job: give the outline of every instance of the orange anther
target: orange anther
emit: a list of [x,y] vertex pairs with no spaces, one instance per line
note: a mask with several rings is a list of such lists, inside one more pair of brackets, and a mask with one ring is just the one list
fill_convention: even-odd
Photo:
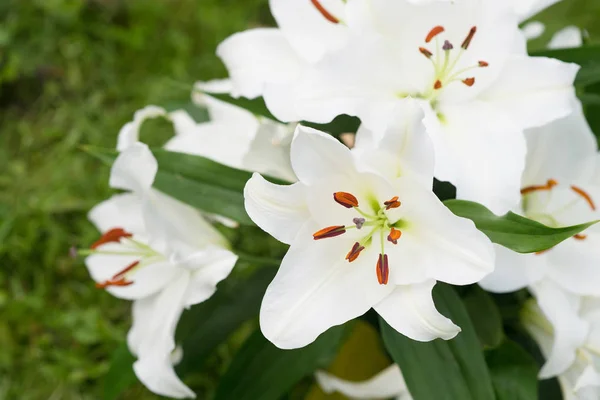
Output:
[[475,83],[475,78],[473,77],[465,79],[462,82],[466,85],[470,87],[472,87]]
[[388,257],[389,256],[380,254],[379,257],[376,268],[377,275],[378,281],[380,285],[387,285],[389,278],[389,270]]
[[98,247],[104,244],[111,243],[118,243],[123,238],[129,238],[133,236],[132,234],[127,232],[121,228],[113,228],[102,235],[99,240],[91,245],[91,249],[94,250]]
[[331,22],[336,24],[340,22],[340,20],[327,11],[323,5],[317,0],[311,0],[312,3],[316,8],[323,16],[326,19]]
[[435,26],[428,34],[425,40],[426,43],[428,43],[432,40],[438,35],[444,32],[446,30],[441,26]]
[[419,47],[419,50],[422,54],[428,58],[431,58],[433,55],[433,53],[427,49],[422,47]]
[[335,237],[343,234],[347,231],[346,230],[345,226],[333,226],[322,229],[315,233],[313,235],[314,240],[318,240]]
[[345,259],[351,262],[355,261],[363,250],[365,249],[365,247],[360,245],[360,243],[356,242],[353,246],[349,253],[347,255]]
[[398,242],[398,241],[402,235],[402,232],[392,227],[390,232],[387,238],[388,241],[396,245]]
[[385,204],[386,210],[391,210],[389,209],[397,208],[401,206],[401,202],[398,200],[399,198],[400,197],[396,196],[391,199],[383,203]]
[[587,239],[587,235],[583,234],[577,234],[573,236],[574,239],[579,240],[583,240]]
[[358,207],[359,203],[356,197],[353,195],[349,193],[343,192],[335,192],[333,195],[335,201],[339,204],[347,208],[351,208]]
[[100,283],[96,283],[96,288],[101,289],[105,289],[109,287],[123,287],[128,286],[133,284],[133,282],[131,281],[127,281],[123,278],[116,280],[110,280]]
[[467,36],[463,42],[461,46],[462,48],[466,50],[469,47],[474,36],[477,31],[477,27],[475,26],[473,26],[470,30],[469,34]]
[[479,67],[488,67],[489,65],[489,63],[485,61],[479,61],[478,63]]
[[436,80],[436,82],[434,84],[434,89],[437,90],[441,89],[443,86],[441,81],[440,80]]
[[596,207],[594,202],[591,197],[587,192],[580,188],[576,186],[571,186],[571,189],[585,200],[593,211],[595,211]]

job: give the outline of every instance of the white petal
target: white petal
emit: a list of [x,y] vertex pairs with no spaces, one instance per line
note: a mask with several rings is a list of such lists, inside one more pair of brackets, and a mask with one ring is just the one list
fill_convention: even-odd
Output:
[[178,398],[195,397],[194,393],[181,382],[174,373],[171,362],[171,354],[176,348],[174,338],[175,330],[183,309],[183,299],[187,289],[190,275],[183,274],[158,295],[135,302],[133,308],[133,324],[128,336],[128,344],[132,353],[138,356],[138,360],[134,365],[134,370],[141,382],[153,392],[166,396]]
[[272,184],[259,175],[255,173],[245,186],[244,193],[246,211],[252,220],[262,229],[281,242],[288,244],[292,243],[298,232],[310,216],[308,212],[305,196],[305,186],[301,183],[285,186]]
[[187,134],[178,135],[171,139],[165,146],[166,150],[202,156],[234,168],[242,168],[242,159],[249,149],[251,142],[256,134],[258,127],[257,123],[241,128],[236,123],[222,122],[211,122],[198,125],[194,131]]
[[531,40],[539,38],[545,31],[546,28],[544,24],[538,21],[532,21],[523,26],[522,31],[525,36],[527,40]]
[[128,190],[141,194],[151,188],[158,170],[158,164],[152,153],[146,145],[141,143],[135,143],[120,153],[114,162],[111,170],[110,181],[109,183],[112,188]]
[[102,233],[114,228],[122,228],[130,233],[139,234],[143,234],[145,230],[145,226],[142,215],[142,203],[141,198],[133,194],[126,193],[112,196],[111,198],[96,205],[88,214],[88,218],[97,228]]
[[353,399],[386,399],[392,397],[396,397],[408,393],[408,389],[398,366],[394,364],[384,370],[368,380],[361,382],[355,382],[343,380],[323,371],[317,371],[315,374],[316,380],[325,393],[329,393],[338,392]]
[[575,95],[573,83],[580,66],[544,57],[530,57],[519,55],[513,55],[508,60],[500,76],[495,82],[480,98],[501,109],[523,128],[530,128],[540,126],[568,115],[572,112]]
[[231,95],[252,98],[262,96],[266,83],[281,83],[290,82],[297,78],[303,69],[303,63],[280,30],[272,28],[258,28],[232,35],[218,46],[217,54],[225,64],[229,72],[234,88]]
[[173,398],[195,398],[196,396],[194,392],[184,384],[176,374],[169,358],[161,357],[152,357],[138,360],[133,364],[133,368],[136,375],[145,386],[154,393]]
[[166,117],[167,113],[164,108],[152,105],[150,105],[135,112],[133,121],[129,122],[122,127],[118,135],[117,151],[123,151],[139,141],[139,132],[144,120],[159,117]]
[[513,292],[526,287],[540,280],[546,273],[546,254],[520,254],[499,245],[494,245],[496,256],[496,264],[494,272],[482,279],[478,284],[483,288],[488,291],[496,293],[502,293]]
[[562,287],[574,293],[582,295],[589,295],[600,296],[600,288],[598,284],[600,281],[600,270],[598,267],[600,260],[600,234],[593,232],[586,232],[587,238],[583,240],[568,239],[548,252],[548,276]]
[[291,182],[296,182],[297,179],[291,166],[290,153],[290,147],[293,136],[293,132],[290,126],[281,124],[268,120],[263,120],[256,134],[256,135],[242,161],[243,168],[250,171],[254,171]]
[[402,205],[398,210],[402,210],[407,226],[401,229],[403,234],[396,246],[388,246],[391,269],[401,271],[390,276],[396,284],[408,284],[421,282],[427,279],[433,279],[456,285],[474,284],[494,270],[494,252],[492,244],[488,238],[476,228],[471,220],[455,216],[437,198],[431,191],[404,178],[398,178],[396,187],[401,196]]
[[561,183],[572,183],[577,180],[584,182],[591,178],[596,162],[596,139],[588,124],[584,115],[581,103],[577,101],[574,105],[574,111],[571,115],[541,127],[528,130],[526,134],[528,152],[525,170],[522,181],[522,186],[542,185],[550,179],[554,179]]
[[540,307],[548,319],[552,324],[554,331],[554,341],[552,349],[547,358],[547,361],[540,372],[540,378],[545,379],[559,374],[565,371],[575,361],[577,349],[583,345],[587,336],[589,329],[589,325],[578,317],[579,299],[558,288],[559,287],[549,281],[545,281],[535,285],[533,288],[534,293]]
[[561,0],[511,0],[514,4],[514,10],[518,15],[521,21],[523,21],[531,17]]
[[574,48],[581,47],[583,44],[582,32],[578,27],[574,26],[569,26],[565,28],[555,33],[547,47],[551,49],[555,49]]
[[576,392],[580,390],[591,386],[596,388],[600,387],[600,374],[596,370],[593,365],[589,365],[584,371],[578,380],[574,389]]
[[227,278],[238,260],[238,256],[228,250],[215,247],[210,247],[202,251],[193,254],[181,262],[185,265],[185,267],[192,270],[190,282],[185,298],[185,307],[200,303],[208,299],[215,293],[218,283]]
[[406,78],[393,53],[379,37],[368,36],[354,40],[340,51],[327,56],[314,68],[310,70],[300,84],[298,90],[297,112],[304,120],[321,123],[329,122],[339,114],[357,115],[366,126],[379,132],[387,128],[392,117],[395,105],[399,102],[398,94],[405,87],[402,83]]
[[346,175],[356,171],[353,158],[349,149],[331,136],[317,130],[299,125],[291,146],[291,163],[294,171],[300,181],[305,184],[310,185],[328,175]]
[[183,135],[192,132],[196,130],[198,125],[194,119],[189,115],[187,111],[181,110],[176,110],[169,113],[169,118],[174,126],[175,135]]
[[462,330],[449,319],[438,312],[432,298],[432,290],[436,283],[434,279],[420,284],[401,286],[397,286],[393,293],[377,304],[374,308],[388,324],[400,333],[414,340],[424,342],[440,338],[448,340],[453,338]]
[[267,289],[260,311],[260,325],[264,336],[279,348],[288,349],[303,347],[314,341],[321,334],[330,328],[344,323],[363,314],[389,294],[393,289],[393,285],[378,285],[375,266],[377,258],[376,250],[366,249],[356,262],[350,264],[344,259],[348,251],[352,248],[353,242],[339,238],[317,241],[313,240],[312,234],[321,228],[310,221],[302,229],[286,255],[276,276]]
[[[434,162],[432,142],[426,133],[424,124],[422,122],[424,114],[416,102],[407,101],[397,108],[393,122],[382,134],[377,135],[362,125],[356,136],[356,144],[352,152],[374,172],[383,174],[391,178],[402,176],[408,176],[420,181],[426,186],[432,186]],[[376,137],[382,137],[378,142]]]
[[[345,41],[347,34],[347,27],[343,24],[336,24],[327,20],[310,1],[296,0],[270,0],[271,11],[281,30],[297,53],[305,60],[310,63],[318,61],[326,52],[341,47]],[[343,0],[326,0],[321,2],[324,8],[338,19],[343,19],[344,4]]]
[[481,203],[497,214],[504,214],[515,206],[520,200],[520,179],[525,166],[526,145],[522,130],[515,126],[510,116],[499,111],[492,106],[480,101],[475,101],[469,103],[453,105],[441,105],[439,111],[442,116],[442,121],[429,107],[425,107],[426,117],[424,122],[431,137],[435,148],[435,177],[442,181],[450,181],[456,186],[458,198]]

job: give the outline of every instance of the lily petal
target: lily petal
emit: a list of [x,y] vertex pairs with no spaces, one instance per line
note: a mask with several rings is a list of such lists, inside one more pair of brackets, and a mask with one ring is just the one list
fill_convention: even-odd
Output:
[[271,28],[258,28],[232,35],[219,45],[217,49],[217,54],[222,60],[228,69],[233,85],[232,95],[235,97],[242,96],[250,98],[254,98],[263,94],[266,84],[271,83],[282,83],[291,82],[299,76],[305,63],[300,59],[283,34],[279,29]]
[[403,395],[408,395],[408,390],[399,367],[393,364],[370,379],[362,382],[354,382],[343,380],[323,371],[316,371],[315,376],[317,381],[325,393],[329,393],[338,392],[353,399],[386,399]]
[[511,0],[514,4],[514,9],[520,19],[520,21],[524,21],[535,15],[541,11],[562,0]]
[[109,184],[113,188],[127,190],[141,194],[151,188],[158,170],[158,163],[149,149],[147,145],[138,142],[132,145],[119,154],[112,166]]
[[176,348],[174,338],[175,330],[183,309],[184,296],[187,291],[189,280],[189,275],[183,274],[158,295],[137,301],[133,304],[133,324],[128,336],[128,344],[132,353],[137,355],[138,359],[134,364],[134,371],[142,383],[152,391],[165,396],[178,398],[195,397],[194,393],[180,381],[174,372],[171,361],[171,354]]
[[438,312],[432,298],[432,290],[436,283],[434,279],[420,284],[401,286],[397,286],[393,292],[378,304],[373,307],[389,325],[402,334],[416,341],[425,342],[440,338],[448,340],[453,338],[462,330],[449,319]]
[[481,97],[486,101],[501,109],[523,128],[537,127],[567,116],[572,112],[575,99],[574,81],[580,66],[544,57],[529,57],[522,55],[512,55],[507,61],[502,73],[494,83]]
[[141,211],[142,201],[139,196],[129,193],[125,193],[112,196],[111,198],[96,205],[88,214],[88,218],[97,228],[102,233],[114,228],[122,228],[126,231],[135,234],[142,234],[145,230],[145,225]]
[[568,26],[559,31],[555,33],[548,45],[548,49],[554,49],[575,48],[583,46],[582,30],[575,26]]
[[291,163],[294,171],[301,182],[305,184],[310,185],[322,179],[328,175],[346,175],[356,171],[354,160],[349,149],[331,136],[317,130],[299,125],[297,128],[291,147]]
[[160,117],[167,117],[168,114],[164,108],[152,105],[149,105],[135,112],[133,120],[122,127],[118,135],[117,150],[119,151],[123,151],[139,141],[139,133],[142,125],[145,120]]
[[576,350],[584,344],[589,330],[589,324],[578,317],[578,311],[580,302],[579,298],[562,290],[556,285],[548,281],[545,281],[533,286],[533,291],[541,309],[552,324],[554,331],[554,341],[551,352],[547,356],[547,360],[540,372],[540,378],[544,379],[555,376],[567,370],[576,358]]
[[483,288],[488,291],[496,293],[504,293],[513,292],[524,288],[540,280],[546,274],[547,266],[547,254],[520,254],[498,245],[494,245],[496,256],[496,266],[494,272],[482,279],[478,284]]
[[288,244],[292,243],[300,230],[310,216],[308,210],[305,197],[305,186],[301,183],[285,186],[273,184],[267,181],[260,175],[255,173],[247,183],[244,190],[245,206],[247,212],[251,219],[262,229],[281,242]]

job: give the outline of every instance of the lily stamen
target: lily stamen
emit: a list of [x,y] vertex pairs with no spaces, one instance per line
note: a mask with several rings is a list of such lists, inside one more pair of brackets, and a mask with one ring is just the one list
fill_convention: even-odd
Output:
[[380,285],[387,285],[389,278],[389,269],[388,256],[385,254],[380,254],[378,260],[376,268],[377,277]]
[[397,245],[400,238],[402,234],[402,232],[392,227],[390,232],[387,238],[387,240],[395,245]]
[[464,50],[467,50],[470,45],[472,40],[474,36],[477,31],[477,27],[475,26],[473,26],[470,30],[469,34],[467,36],[463,42],[461,46]]
[[331,22],[337,24],[341,21],[329,12],[327,10],[320,2],[319,0],[311,0],[311,2],[315,7],[322,15],[324,18]]
[[348,254],[347,254],[345,259],[351,262],[355,261],[359,256],[361,252],[366,248],[363,246],[358,242],[356,242],[353,247]]
[[426,43],[430,43],[434,38],[445,31],[445,28],[441,26],[435,26],[428,34],[426,37],[425,41]]
[[385,202],[384,203],[386,210],[388,210],[400,207],[401,206],[401,202],[397,200],[400,198],[398,196],[394,196],[393,198]]
[[571,189],[577,194],[585,200],[593,211],[595,211],[596,207],[594,202],[591,197],[587,192],[580,188],[576,186],[571,186]]
[[359,206],[359,202],[355,196],[349,193],[345,192],[335,192],[333,195],[335,201],[339,204],[347,208],[354,208]]
[[133,235],[121,228],[113,228],[108,231],[102,235],[99,239],[90,246],[91,249],[94,250],[100,246],[109,243],[118,243],[124,238],[131,238]]
[[347,228],[344,226],[332,226],[320,230],[313,234],[313,236],[314,240],[318,240],[335,237],[339,236],[345,233]]
[[539,191],[547,191],[552,190],[555,186],[559,185],[557,181],[553,179],[549,179],[546,184],[547,185],[534,185],[526,187],[522,189],[521,190],[521,195],[525,195],[531,193]]
[[574,239],[582,241],[583,240],[587,239],[587,235],[583,234],[577,234],[573,236]]

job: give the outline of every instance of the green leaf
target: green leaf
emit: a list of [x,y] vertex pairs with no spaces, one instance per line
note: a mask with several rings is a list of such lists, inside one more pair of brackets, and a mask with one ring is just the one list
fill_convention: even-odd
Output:
[[481,343],[484,348],[495,348],[501,344],[504,337],[501,314],[491,296],[477,285],[473,285],[467,289],[467,293],[462,298],[478,337]]
[[575,63],[580,65],[581,69],[578,74],[575,83],[576,86],[585,86],[600,82],[600,45],[596,45],[594,46],[587,46],[576,48],[550,50],[546,50],[532,53],[531,56],[539,56],[555,58],[567,62]]
[[599,221],[595,221],[588,223],[574,226],[559,228],[552,228],[510,212],[503,216],[497,216],[482,205],[473,202],[458,200],[449,200],[443,203],[456,215],[472,220],[478,229],[488,236],[491,241],[520,253],[532,253],[546,250],[583,231]]
[[585,106],[600,106],[600,94],[594,93],[583,93],[578,96],[579,98]]
[[104,379],[104,400],[116,400],[122,392],[137,382],[137,378],[133,370],[133,363],[135,362],[135,358],[129,351],[126,343],[122,343],[113,354],[109,370]]
[[360,125],[360,120],[359,118],[347,115],[338,115],[334,120],[329,123],[323,124],[319,124],[302,121],[301,124],[330,134],[337,137],[341,134],[346,133],[356,133]]
[[257,399],[266,400],[278,400],[289,391],[291,387],[303,378],[311,375],[316,369],[326,367],[334,357],[344,337],[345,329],[344,325],[332,328],[322,335],[313,343],[303,348],[292,350],[282,350],[277,348],[265,338],[260,331],[256,331],[244,344],[236,355],[229,368],[219,383],[216,394],[215,400],[253,400]]
[[206,95],[222,101],[244,109],[257,116],[264,117],[276,121],[278,121],[268,109],[262,97],[254,99],[249,99],[242,97],[235,98],[228,94],[203,93]]
[[418,342],[401,335],[380,318],[381,329],[385,345],[394,360],[401,368],[409,390],[414,400],[495,400],[491,379],[477,336],[468,314],[459,297],[451,286],[444,284],[437,284],[433,292],[436,306],[441,313],[453,320],[462,330],[454,340],[446,341],[439,339],[429,342]]
[[177,367],[177,372],[182,376],[187,373],[201,368],[207,356],[211,354],[219,344],[223,342],[245,322],[258,316],[261,302],[267,287],[274,277],[276,272],[276,268],[262,268],[255,272],[250,278],[238,281],[228,286],[219,285],[217,292],[208,300],[185,311],[178,325],[176,335],[177,342],[182,345],[184,357]]
[[[245,184],[252,174],[248,172],[225,166],[203,157],[167,151],[163,149],[151,149],[158,162],[159,169],[154,182],[154,187],[164,193],[205,212],[217,214],[231,219],[245,225],[254,225],[245,210],[243,192]],[[86,147],[86,151],[108,164],[112,163],[117,156],[118,152],[106,149]]]
[[537,364],[533,357],[517,344],[514,342],[507,340],[500,347],[486,352],[485,356],[492,378],[497,400],[538,400],[538,379],[537,381],[538,368]]
[[206,108],[200,107],[194,103],[190,101],[185,101],[183,102],[174,102],[166,104],[164,107],[167,112],[171,112],[181,110],[185,111],[196,123],[203,123],[209,121],[209,116],[208,112]]

